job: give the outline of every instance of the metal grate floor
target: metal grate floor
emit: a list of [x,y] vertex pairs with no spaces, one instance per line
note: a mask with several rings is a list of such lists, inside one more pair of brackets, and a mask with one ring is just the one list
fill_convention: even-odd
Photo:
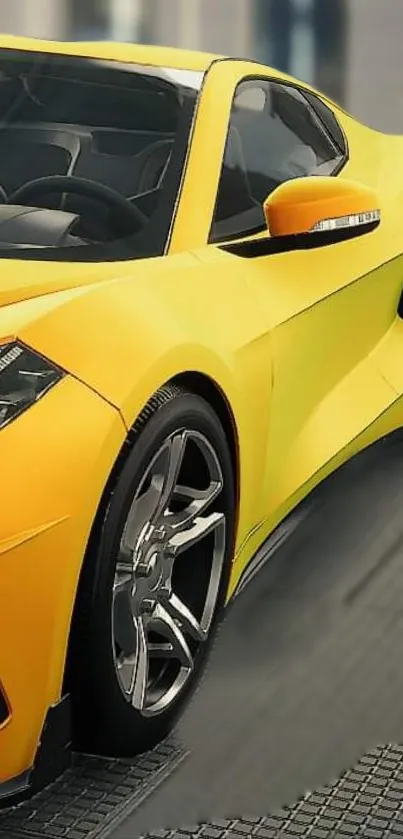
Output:
[[403,746],[387,746],[375,750],[363,757],[353,770],[348,771],[336,782],[306,796],[293,807],[284,809],[266,817],[243,817],[238,819],[220,820],[178,830],[156,830],[141,839],[239,839],[250,836],[256,839],[291,839],[295,837],[318,839],[365,837],[365,839],[389,839],[403,837]]
[[187,753],[173,742],[166,742],[151,752],[132,760],[118,761],[78,755],[73,758],[73,766],[60,779],[30,800],[0,816],[0,839],[13,839],[13,837],[59,839],[95,839],[109,835],[116,823],[138,807],[181,762]]
[[[363,757],[355,767],[333,783],[305,796],[293,806],[263,817],[245,816],[235,819],[221,819],[211,822],[169,830],[159,829],[144,835],[140,839],[241,839],[248,836],[257,839],[271,839],[299,837],[309,839],[351,838],[384,839],[403,837],[403,746],[389,745],[372,751]],[[83,757],[76,758],[73,768],[47,790],[14,811],[0,817],[0,839],[43,839],[99,839],[113,836],[115,825],[136,808],[175,768],[186,755],[176,745],[166,744],[153,752],[130,763]]]

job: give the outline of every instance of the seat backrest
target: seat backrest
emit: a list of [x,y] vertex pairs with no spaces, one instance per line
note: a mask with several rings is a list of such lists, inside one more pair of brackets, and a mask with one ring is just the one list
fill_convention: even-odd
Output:
[[173,141],[169,138],[155,140],[155,133],[151,135],[153,141],[147,143],[151,138],[127,133],[102,131],[93,133],[91,144],[84,144],[74,169],[74,176],[87,178],[110,187],[128,198],[157,187],[171,150]]
[[9,195],[28,181],[38,178],[54,175],[67,175],[74,160],[74,156],[79,147],[79,142],[74,143],[74,138],[63,137],[61,132],[11,126],[2,128],[0,135],[0,183]]

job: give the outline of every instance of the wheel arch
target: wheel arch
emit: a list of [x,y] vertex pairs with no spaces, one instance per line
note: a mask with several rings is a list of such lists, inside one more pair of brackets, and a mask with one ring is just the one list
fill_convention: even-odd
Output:
[[[153,394],[147,401],[134,419],[123,444],[117,455],[114,465],[108,477],[94,517],[79,577],[70,625],[63,682],[62,695],[69,692],[70,677],[72,656],[80,633],[80,619],[79,614],[80,594],[85,581],[89,557],[94,550],[98,540],[104,516],[117,481],[124,465],[135,443],[135,438],[132,433],[138,418],[152,399]],[[229,445],[231,461],[233,469],[236,502],[235,517],[235,533],[237,532],[240,503],[240,465],[238,432],[235,417],[228,400],[220,386],[206,374],[195,371],[189,371],[178,374],[162,384],[155,393],[168,385],[176,385],[205,400],[215,412],[222,426]]]

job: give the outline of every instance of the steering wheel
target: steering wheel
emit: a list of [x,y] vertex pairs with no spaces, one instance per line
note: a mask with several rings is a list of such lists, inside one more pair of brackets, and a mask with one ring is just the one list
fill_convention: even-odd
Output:
[[33,200],[50,193],[75,194],[101,202],[113,211],[114,218],[120,234],[127,235],[144,226],[148,221],[147,217],[127,199],[115,190],[100,183],[79,177],[71,176],[60,176],[56,175],[35,179],[24,184],[15,191],[7,200],[7,204],[23,204],[32,205]]

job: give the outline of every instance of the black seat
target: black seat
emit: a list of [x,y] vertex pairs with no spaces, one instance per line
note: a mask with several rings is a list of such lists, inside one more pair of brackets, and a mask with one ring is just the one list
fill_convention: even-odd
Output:
[[150,144],[135,154],[119,154],[99,152],[93,142],[89,145],[83,145],[81,153],[74,168],[73,175],[90,179],[114,189],[126,197],[131,197],[158,188],[161,177],[169,160],[173,142],[171,139],[164,139]]
[[8,196],[25,183],[33,179],[54,175],[67,175],[79,150],[79,141],[71,135],[55,130],[39,129],[32,127],[9,126],[0,128],[0,181]]
[[141,194],[152,190],[158,188],[163,177],[170,159],[173,142],[165,140],[154,144],[145,149],[138,157],[138,163],[141,163],[140,175],[138,181],[136,194]]

